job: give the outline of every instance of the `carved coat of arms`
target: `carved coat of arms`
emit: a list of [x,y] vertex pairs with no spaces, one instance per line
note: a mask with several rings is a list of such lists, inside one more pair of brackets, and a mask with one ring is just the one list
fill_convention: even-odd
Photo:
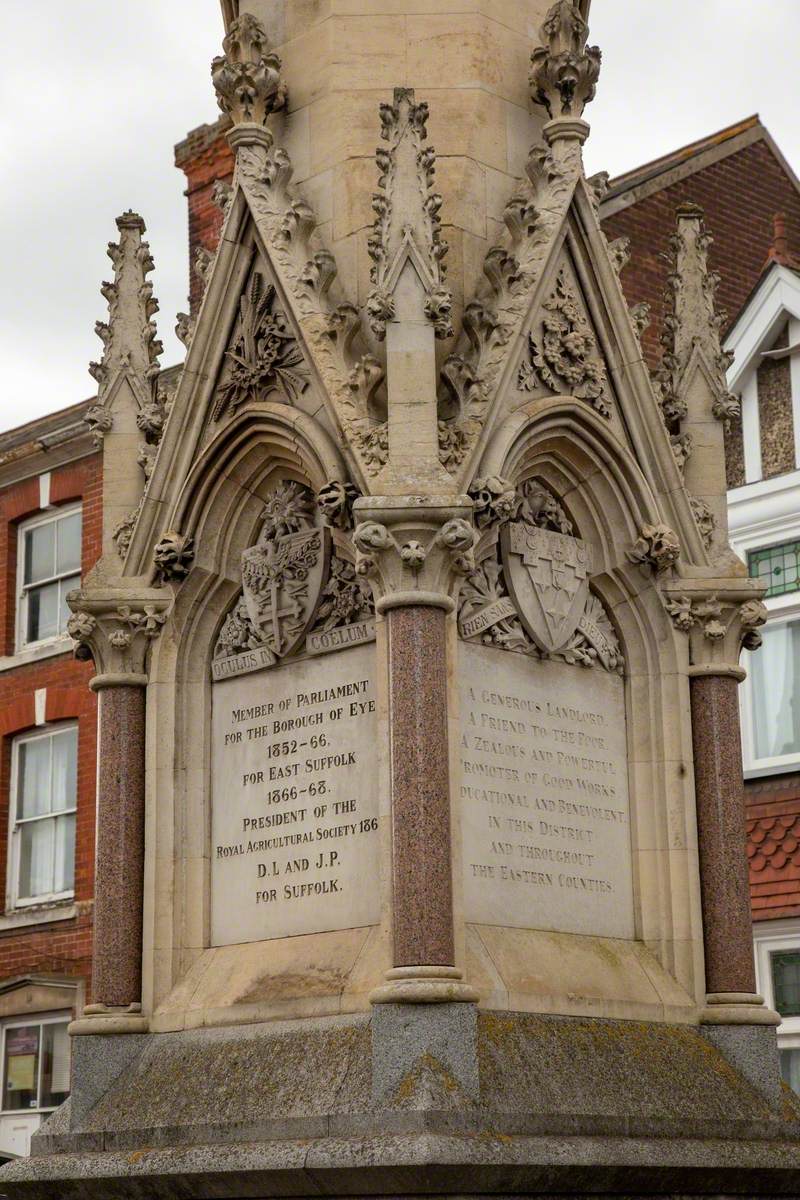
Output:
[[270,497],[262,530],[256,545],[245,551],[242,557],[243,597],[247,613],[261,640],[277,658],[283,658],[294,650],[312,624],[319,606],[324,581],[327,577],[331,551],[330,530],[313,525],[309,502],[299,486],[290,483],[280,488]]
[[570,641],[583,616],[589,594],[588,585],[591,569],[591,547],[580,539],[521,521],[512,521],[503,527],[501,539],[502,558],[509,591],[515,603],[523,626],[538,647],[548,655],[559,651]]

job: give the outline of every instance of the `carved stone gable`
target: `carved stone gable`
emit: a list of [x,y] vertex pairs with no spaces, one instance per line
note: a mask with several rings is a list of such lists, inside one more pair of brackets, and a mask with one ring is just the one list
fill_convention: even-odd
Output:
[[285,315],[277,302],[275,287],[258,271],[254,271],[240,300],[238,321],[225,356],[226,364],[222,381],[217,390],[213,419],[217,421],[251,401],[265,400],[276,393],[279,400],[293,405],[309,385],[309,373],[303,355]]
[[600,600],[590,592],[592,557],[590,545],[573,534],[572,525],[558,501],[536,481],[529,481],[516,490],[503,479],[476,480],[470,492],[476,506],[476,522],[482,531],[476,551],[476,570],[467,578],[460,592],[459,631],[462,638],[541,658],[550,658],[590,667],[599,662],[608,671],[622,671],[623,660],[617,637]]

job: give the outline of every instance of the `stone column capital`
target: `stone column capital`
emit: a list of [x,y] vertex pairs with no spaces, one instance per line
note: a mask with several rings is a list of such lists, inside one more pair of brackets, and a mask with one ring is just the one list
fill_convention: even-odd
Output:
[[765,590],[754,580],[682,580],[671,581],[663,590],[665,606],[676,629],[688,635],[690,644],[691,675],[730,675],[741,681],[746,672],[738,665],[742,649],[755,650],[762,643],[759,629],[767,620],[767,610],[761,599]]
[[355,528],[353,538],[357,553],[356,571],[371,581],[378,613],[404,606],[433,606],[452,612],[461,582],[474,568],[473,548],[476,540],[472,517],[474,503],[465,495],[443,498],[406,495],[387,497],[370,496],[359,499],[354,506]]
[[76,590],[68,594],[67,602],[73,614],[68,621],[68,632],[77,644],[76,657],[93,660],[98,673],[90,683],[94,691],[111,686],[145,686],[147,682],[145,662],[149,645],[160,633],[172,603],[173,596],[169,590],[150,588],[105,587],[101,589]]

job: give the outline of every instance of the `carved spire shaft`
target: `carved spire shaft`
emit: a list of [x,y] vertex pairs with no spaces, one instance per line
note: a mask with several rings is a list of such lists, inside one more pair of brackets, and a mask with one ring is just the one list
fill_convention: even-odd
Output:
[[725,377],[730,358],[722,349],[719,331],[725,317],[714,305],[718,277],[709,269],[708,250],[713,241],[703,221],[703,211],[694,204],[682,204],[677,210],[677,229],[670,241],[670,273],[667,281],[665,318],[661,339],[664,350],[661,366],[655,378],[664,417],[680,462],[701,532],[714,557],[727,550],[727,496],[724,436],[732,419],[740,414],[739,400],[729,394]]
[[140,215],[129,210],[116,219],[120,241],[109,243],[107,253],[114,266],[114,282],[104,282],[100,290],[108,303],[108,321],[97,321],[96,330],[105,348],[101,362],[90,364],[89,370],[98,385],[98,401],[84,416],[104,457],[104,477],[114,479],[114,488],[103,490],[103,571],[118,574],[124,541],[118,541],[124,528],[129,532],[154,461],[166,417],[167,402],[158,390],[159,358],[163,348],[153,319],[159,308],[149,277],[154,265],[149,245],[143,238],[145,224]]
[[98,383],[98,399],[102,401],[112,385],[117,371],[129,372],[145,383],[159,370],[158,357],[163,350],[153,318],[159,307],[154,297],[152,284],[147,278],[154,266],[148,243],[142,239],[146,226],[141,216],[129,210],[116,219],[119,236],[119,243],[109,242],[107,253],[114,266],[114,281],[102,283],[101,291],[108,303],[108,322],[97,321],[95,329],[104,346],[102,362],[90,364],[90,372]]
[[444,258],[448,248],[441,235],[440,210],[443,198],[433,190],[435,151],[426,145],[428,105],[416,102],[413,89],[395,89],[394,103],[381,105],[382,136],[390,148],[377,150],[381,189],[372,200],[377,219],[368,245],[373,264],[371,275],[373,287],[367,302],[367,315],[375,337],[386,341],[389,461],[385,488],[387,492],[410,491],[409,478],[428,475],[431,485],[447,491],[451,480],[439,464],[435,338],[451,337],[452,296],[445,286]]

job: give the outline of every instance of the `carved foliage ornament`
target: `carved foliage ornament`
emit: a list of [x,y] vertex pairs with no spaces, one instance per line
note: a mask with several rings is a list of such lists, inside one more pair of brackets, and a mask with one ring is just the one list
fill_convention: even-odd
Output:
[[325,520],[334,528],[347,531],[353,529],[353,505],[359,494],[358,490],[352,483],[335,480],[325,485],[317,495],[317,504]]
[[280,76],[281,61],[278,55],[270,49],[264,27],[251,13],[246,12],[232,22],[223,41],[223,55],[214,58],[211,67],[212,80],[217,93],[219,108],[233,119],[234,124],[253,123],[264,126],[270,114],[283,108],[286,102],[286,87]]
[[284,403],[293,404],[308,386],[309,376],[303,355],[283,313],[276,303],[276,289],[256,270],[240,299],[240,321],[226,355],[229,365],[227,379],[219,386],[213,416],[215,421],[250,401],[264,400],[270,392],[277,391]]
[[156,546],[154,552],[154,562],[159,580],[180,582],[188,575],[194,560],[194,541],[191,536],[169,531],[161,539]]
[[[416,576],[422,571],[432,551],[444,551],[448,557],[452,573],[457,576],[467,576],[474,568],[473,548],[475,540],[474,530],[466,519],[454,518],[444,523],[425,544],[416,537],[400,542],[384,524],[368,520],[356,526],[353,539],[357,550],[356,571],[366,578],[376,578],[379,573],[379,558],[387,553],[397,555],[397,560]],[[389,578],[393,575],[391,568],[386,573]]]
[[693,514],[705,546],[711,548],[716,523],[714,515],[706,501],[699,497],[690,496],[690,503]]
[[606,397],[607,373],[593,333],[562,268],[558,276],[555,291],[545,303],[541,334],[530,333],[528,340],[528,357],[523,361],[518,378],[519,387],[527,392],[543,386],[556,393],[573,395],[586,400],[604,417],[610,417],[610,409]]
[[560,0],[550,8],[539,33],[543,44],[534,51],[531,58],[532,68],[530,79],[531,96],[534,103],[544,106],[551,118],[581,119],[585,105],[594,98],[601,62],[601,53],[598,47],[587,47],[588,27],[577,6],[570,0]]
[[95,613],[80,609],[72,614],[67,625],[67,631],[77,644],[75,657],[86,661],[92,657],[100,671],[109,671],[139,673],[143,670],[144,659],[148,644],[159,635],[167,617],[167,613],[161,604],[144,602],[140,608],[125,604],[118,604],[104,611]]
[[752,651],[758,649],[763,641],[759,629],[767,622],[768,610],[760,600],[749,600],[742,603],[731,602],[715,593],[697,598],[686,596],[672,597],[665,599],[665,606],[676,628],[685,634],[701,629],[704,640],[713,643],[722,643],[737,623],[740,631],[742,647]]
[[389,451],[388,422],[383,422],[378,424],[354,430],[354,439],[367,469],[369,474],[375,475],[387,464]]
[[459,625],[461,637],[542,658],[550,658],[590,667],[599,662],[606,670],[622,670],[623,661],[616,635],[599,599],[590,592],[591,548],[572,534],[572,524],[558,501],[536,481],[529,481],[517,489],[502,479],[476,480],[470,492],[476,505],[476,520],[483,532],[477,549],[478,567],[465,581],[460,592]]

